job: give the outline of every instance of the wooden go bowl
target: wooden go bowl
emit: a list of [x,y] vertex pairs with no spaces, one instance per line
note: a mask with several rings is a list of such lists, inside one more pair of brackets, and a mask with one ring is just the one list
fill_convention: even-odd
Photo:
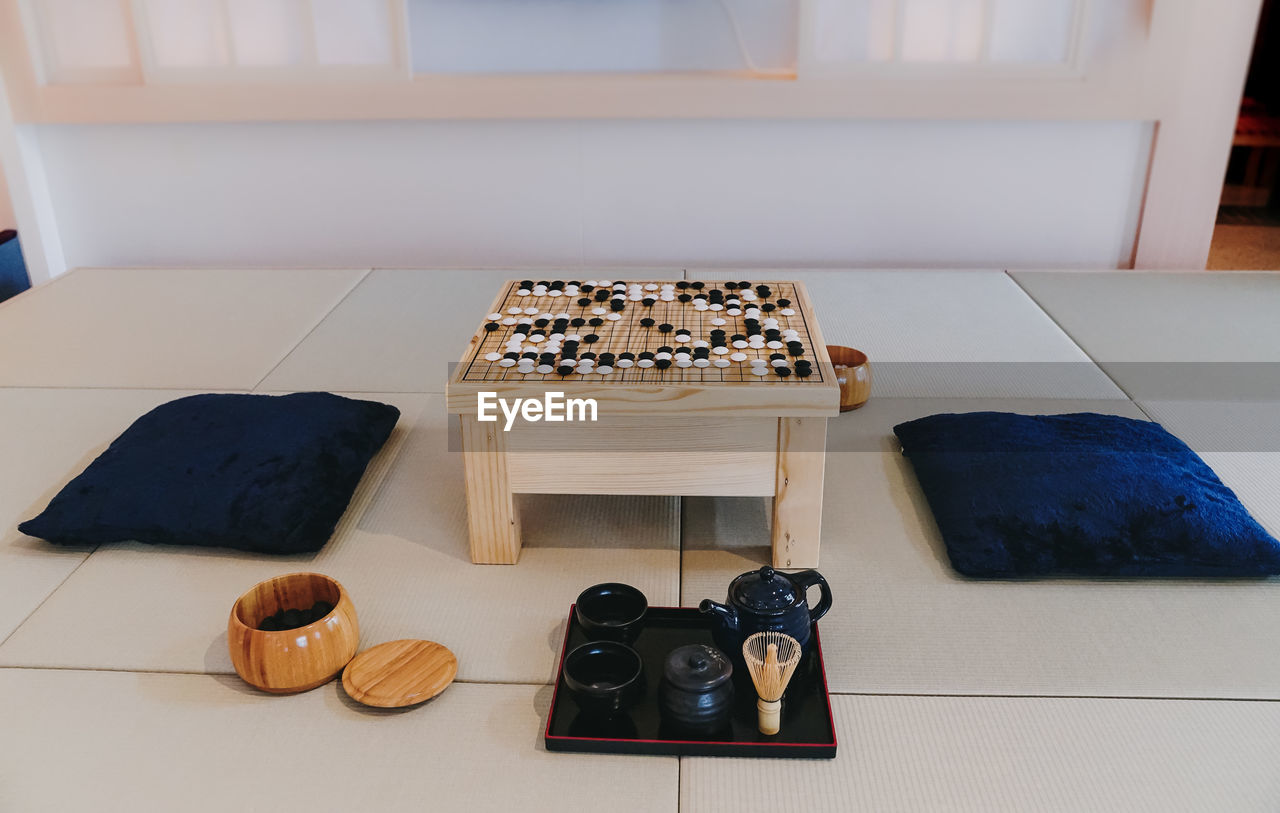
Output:
[[[266,692],[284,694],[306,691],[324,684],[336,677],[357,652],[359,637],[358,621],[353,603],[340,583],[324,575],[315,573],[293,573],[263,581],[244,593],[235,603],[228,619],[228,643],[231,660],[237,672],[247,683]],[[309,609],[317,600],[334,604],[334,609],[320,620],[292,630],[264,631],[256,629],[263,619],[285,609]]]
[[862,351],[849,347],[833,345],[827,345],[826,349],[836,375],[836,379],[840,389],[840,412],[846,412],[862,407],[869,399],[872,385],[871,368],[868,358]]

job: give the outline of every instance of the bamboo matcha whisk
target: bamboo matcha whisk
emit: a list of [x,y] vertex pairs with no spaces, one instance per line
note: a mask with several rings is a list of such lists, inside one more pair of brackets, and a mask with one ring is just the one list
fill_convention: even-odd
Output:
[[767,735],[776,735],[780,729],[781,698],[801,657],[801,647],[796,639],[783,633],[773,631],[757,632],[747,638],[743,645],[743,656],[759,697],[757,704],[759,731]]

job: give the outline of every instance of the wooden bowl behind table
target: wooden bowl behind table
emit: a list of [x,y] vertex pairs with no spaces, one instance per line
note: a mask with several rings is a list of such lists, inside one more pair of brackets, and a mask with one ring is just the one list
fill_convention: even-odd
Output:
[[862,406],[869,400],[872,384],[870,364],[866,354],[854,348],[829,344],[826,348],[840,388],[840,411],[844,412],[854,410]]
[[[359,638],[358,622],[353,603],[340,583],[322,574],[310,573],[292,573],[258,583],[238,599],[232,609],[228,623],[228,643],[231,660],[238,674],[251,685],[268,692],[282,694],[306,691],[324,684],[338,676],[357,651]],[[320,620],[295,629],[271,632],[256,629],[263,619],[285,609],[310,609],[317,600],[334,604],[334,609]]]

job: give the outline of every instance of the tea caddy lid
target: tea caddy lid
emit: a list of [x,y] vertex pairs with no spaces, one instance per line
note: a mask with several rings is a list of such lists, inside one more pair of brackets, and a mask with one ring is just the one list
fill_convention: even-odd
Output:
[[732,663],[719,649],[703,644],[690,644],[673,649],[667,656],[664,667],[664,679],[677,689],[688,692],[705,693],[714,689],[729,679],[733,673]]

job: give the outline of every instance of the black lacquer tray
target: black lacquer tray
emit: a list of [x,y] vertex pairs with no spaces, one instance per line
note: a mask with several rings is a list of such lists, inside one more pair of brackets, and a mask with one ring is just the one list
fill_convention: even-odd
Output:
[[[710,626],[712,620],[695,608],[650,607],[643,628],[632,645],[644,662],[645,695],[637,704],[613,720],[600,720],[581,714],[570,692],[566,689],[559,669],[544,739],[548,751],[665,755],[794,758],[835,758],[837,745],[818,628],[813,629],[813,646],[800,662],[783,699],[781,732],[773,737],[760,734],[757,728],[756,695],[745,669],[735,668],[735,706],[729,725],[716,735],[692,740],[689,735],[671,730],[661,719],[658,701],[658,689],[667,652],[679,646],[695,643],[714,645]],[[561,669],[566,654],[590,639],[578,623],[571,607],[560,663]]]

